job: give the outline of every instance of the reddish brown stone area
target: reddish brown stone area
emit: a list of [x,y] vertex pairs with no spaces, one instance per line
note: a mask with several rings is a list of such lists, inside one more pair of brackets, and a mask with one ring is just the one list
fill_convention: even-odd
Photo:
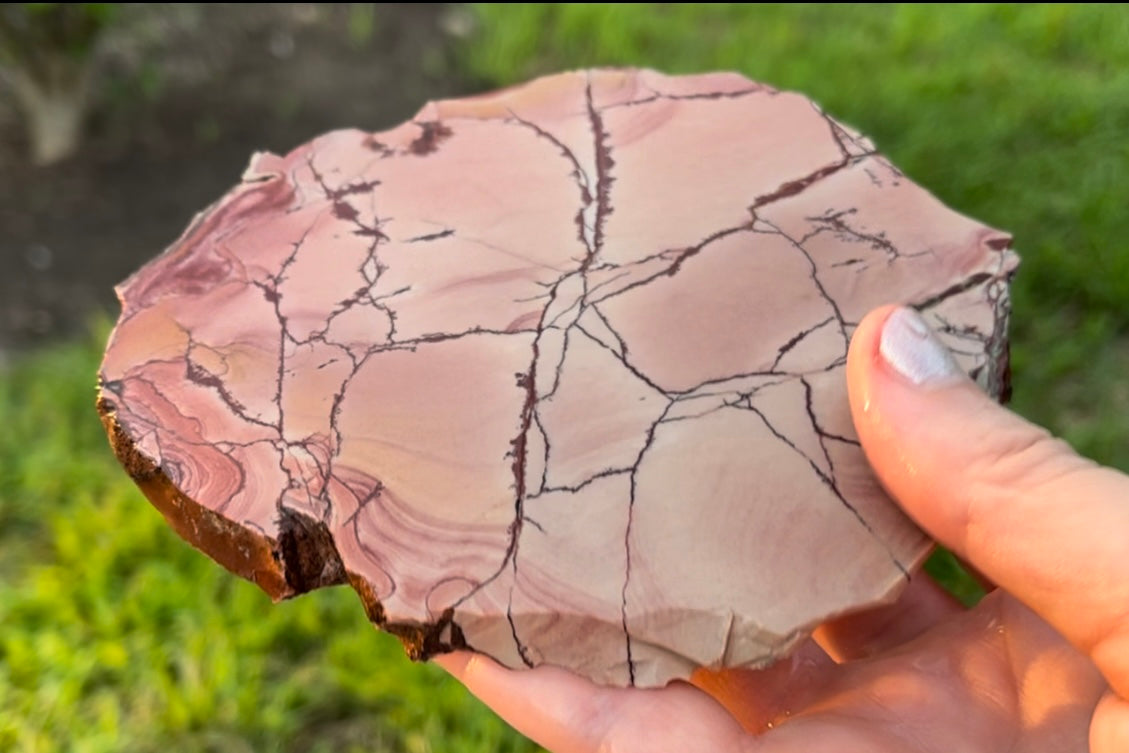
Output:
[[730,73],[670,78],[646,70],[565,73],[492,95],[428,104],[413,121],[385,133],[335,131],[283,156],[256,154],[240,185],[200,215],[175,245],[118,287],[123,309],[102,366],[99,406],[116,452],[145,492],[186,539],[279,599],[324,585],[349,582],[361,595],[371,619],[404,638],[418,658],[465,645],[515,667],[555,663],[607,684],[655,686],[704,666],[758,666],[779,657],[827,617],[894,598],[929,543],[877,488],[854,435],[845,395],[844,364],[850,333],[867,310],[892,301],[913,304],[937,328],[969,371],[995,396],[1006,390],[1007,281],[1016,264],[1007,236],[948,210],[876,153],[872,145],[796,94],[778,92]]

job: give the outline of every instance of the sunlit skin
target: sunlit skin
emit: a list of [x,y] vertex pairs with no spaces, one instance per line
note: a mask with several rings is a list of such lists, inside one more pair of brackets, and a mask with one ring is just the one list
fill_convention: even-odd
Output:
[[691,681],[653,690],[602,688],[552,666],[518,672],[504,669],[486,657],[459,652],[436,660],[520,731],[556,753],[644,753],[652,751],[801,751],[805,753],[1090,751],[1097,753],[1129,752],[1129,528],[1129,477],[1079,458],[1069,447],[1000,407],[963,376],[917,385],[897,372],[879,351],[880,334],[894,308],[886,307],[870,313],[853,336],[847,368],[853,416],[867,456],[887,489],[919,524],[998,587],[972,610],[963,609],[924,574],[917,574],[898,603],[824,624],[794,656],[762,671],[697,672]]

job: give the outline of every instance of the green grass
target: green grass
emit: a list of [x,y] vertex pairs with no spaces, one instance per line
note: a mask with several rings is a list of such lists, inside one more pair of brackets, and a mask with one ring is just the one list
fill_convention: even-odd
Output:
[[[476,6],[478,29],[461,53],[462,65],[491,87],[559,68],[606,64],[647,65],[675,72],[725,68],[811,95],[835,115],[868,133],[895,162],[951,206],[1015,233],[1024,262],[1014,288],[1015,407],[1100,461],[1129,470],[1129,78],[1129,10],[1116,6],[961,6],[953,8],[848,6]],[[407,663],[396,641],[371,631],[352,592],[341,588],[273,606],[256,588],[229,575],[177,539],[115,464],[93,411],[93,382],[104,330],[98,337],[41,351],[0,372],[0,663],[0,751],[514,751],[533,750],[435,668]]]

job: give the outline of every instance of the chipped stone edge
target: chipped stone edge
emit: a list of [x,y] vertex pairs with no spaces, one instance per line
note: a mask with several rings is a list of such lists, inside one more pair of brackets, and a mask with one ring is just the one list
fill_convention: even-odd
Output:
[[435,655],[470,648],[454,619],[454,609],[447,609],[435,622],[422,624],[388,622],[382,605],[365,578],[344,568],[330,532],[324,523],[285,507],[281,507],[278,522],[280,534],[277,538],[251,530],[204,506],[180,491],[155,461],[139,449],[117,416],[117,405],[100,383],[96,406],[111,447],[117,459],[146,497],[181,538],[232,573],[254,583],[276,602],[292,598],[315,589],[349,583],[359,596],[369,620],[377,627],[398,637],[412,661],[424,661]]

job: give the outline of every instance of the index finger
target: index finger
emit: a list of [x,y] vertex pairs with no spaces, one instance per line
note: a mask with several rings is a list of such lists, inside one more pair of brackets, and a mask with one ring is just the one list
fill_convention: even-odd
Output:
[[927,531],[1041,615],[1080,650],[1087,652],[1122,698],[1129,694],[1129,478],[1077,456],[1067,445],[995,403],[961,373],[944,348],[915,312],[888,306],[866,316],[853,337],[847,367],[853,416],[866,454],[884,486]]

